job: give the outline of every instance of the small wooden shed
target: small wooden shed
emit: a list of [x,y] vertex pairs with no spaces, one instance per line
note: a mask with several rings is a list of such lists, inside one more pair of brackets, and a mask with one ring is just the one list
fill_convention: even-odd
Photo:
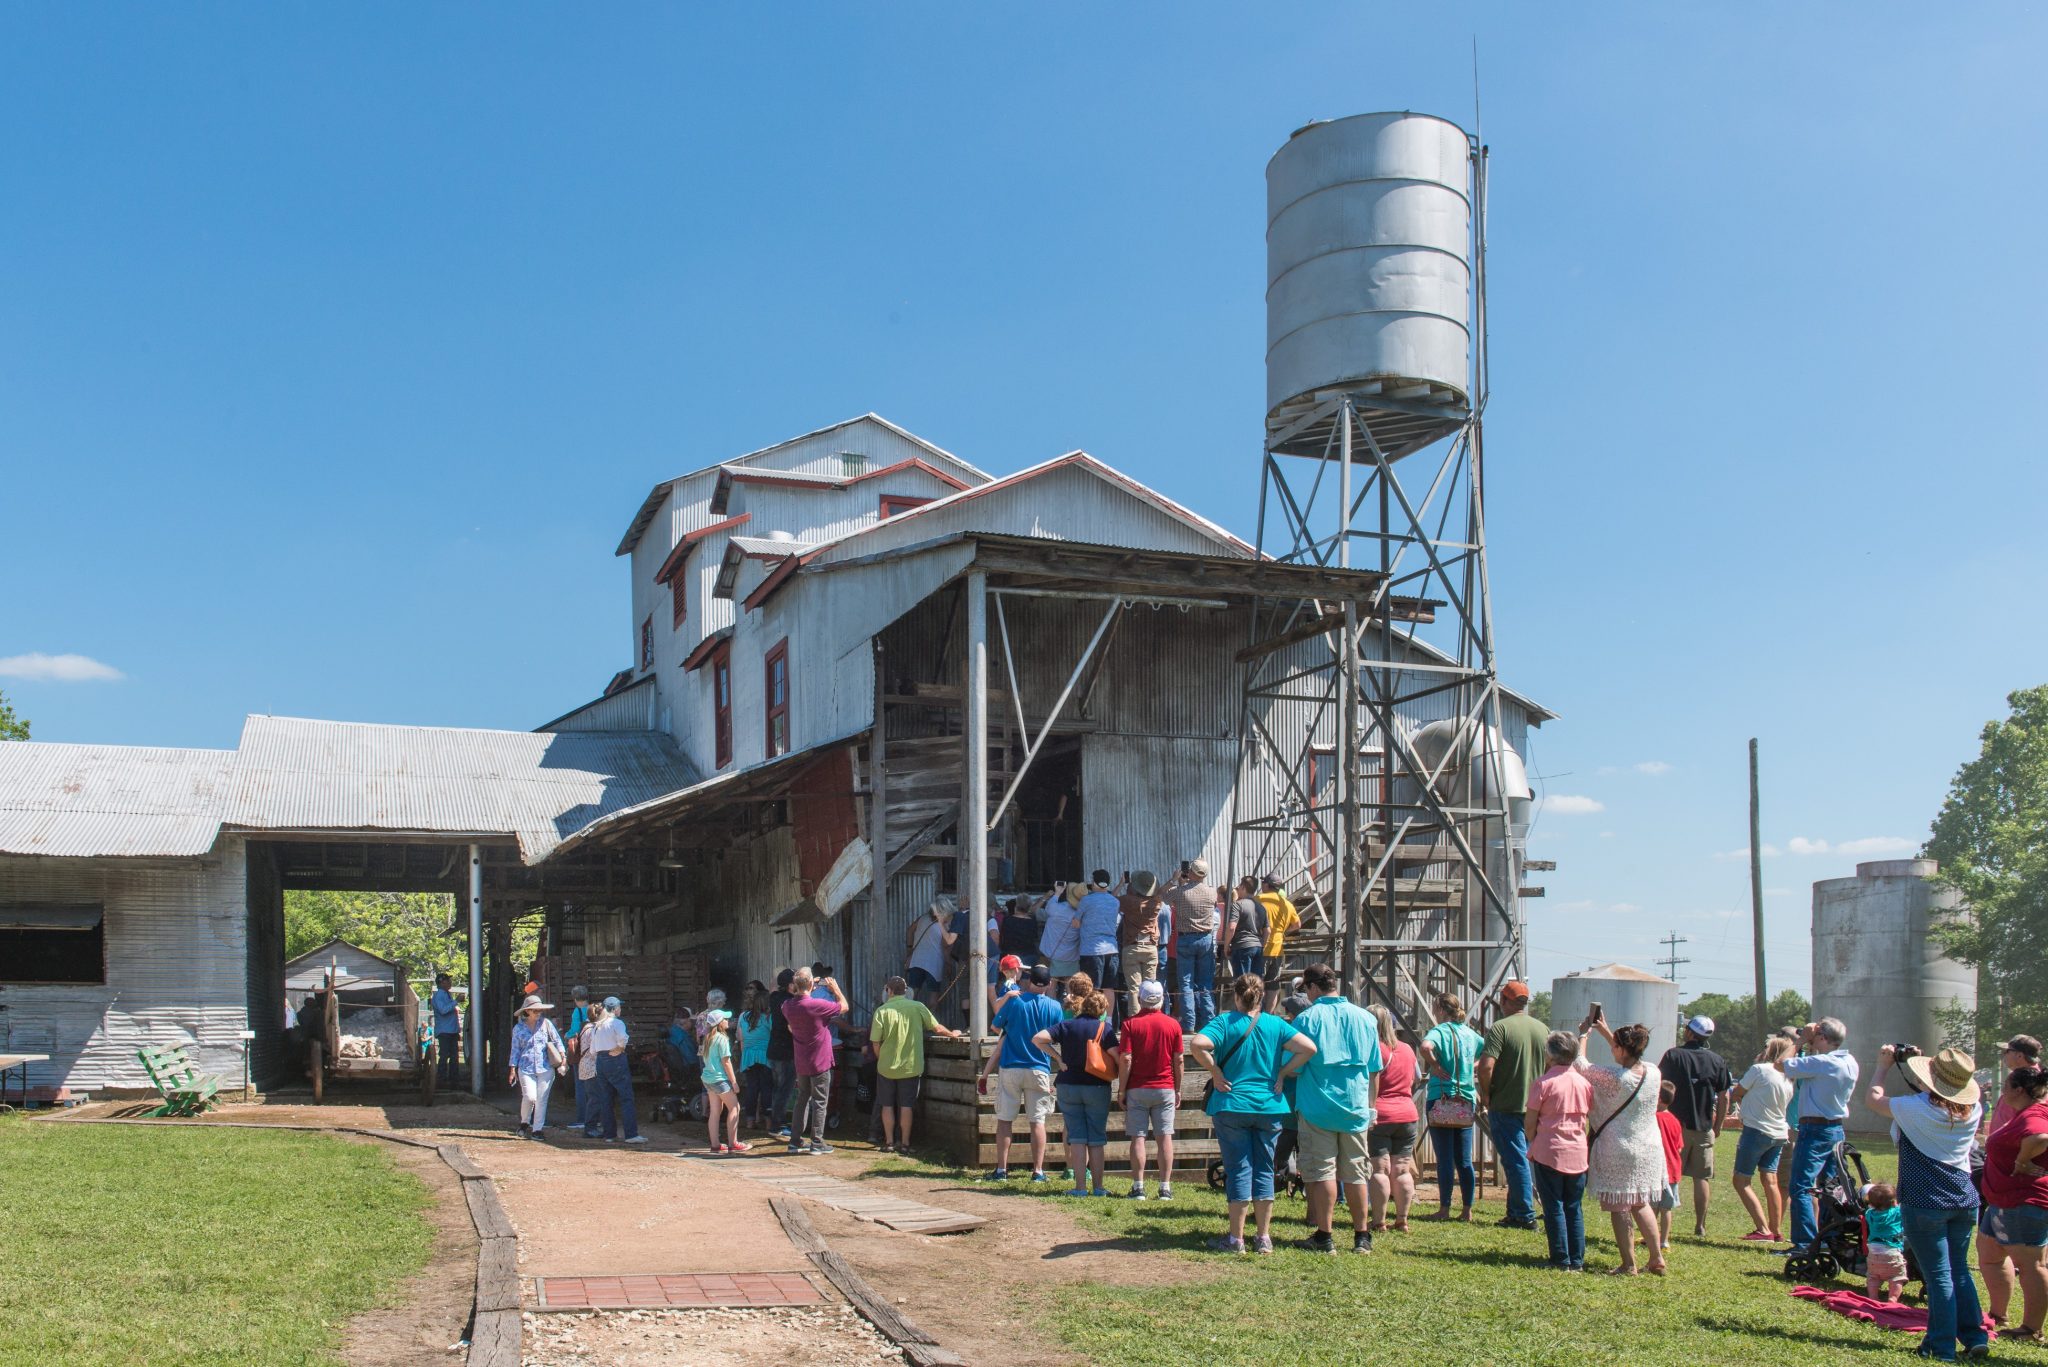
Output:
[[358,1004],[399,1004],[410,990],[404,967],[345,940],[336,939],[287,961],[284,968],[287,1001],[296,1007],[308,992],[318,991],[328,969],[337,968],[344,983],[338,994],[342,1002]]

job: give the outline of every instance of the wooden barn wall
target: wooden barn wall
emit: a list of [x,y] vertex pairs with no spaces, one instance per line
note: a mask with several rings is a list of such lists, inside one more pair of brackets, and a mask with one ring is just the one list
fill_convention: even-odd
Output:
[[239,1085],[244,1064],[239,1033],[248,1026],[248,922],[243,843],[226,837],[211,855],[195,860],[58,859],[0,858],[0,903],[97,904],[104,908],[106,983],[93,985],[45,986],[0,983],[0,1051],[48,1053],[52,1059],[29,1068],[30,1085],[67,1085],[75,1091],[149,1087],[135,1053],[142,1045],[186,1046],[198,1069]]

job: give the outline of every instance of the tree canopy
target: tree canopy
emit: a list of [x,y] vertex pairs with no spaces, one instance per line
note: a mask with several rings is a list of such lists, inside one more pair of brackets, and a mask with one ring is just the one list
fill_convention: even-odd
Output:
[[1923,853],[1941,864],[1939,880],[1960,892],[1962,910],[1937,925],[1936,935],[1950,956],[1979,970],[1979,1004],[1974,1021],[1960,1022],[1963,1038],[1976,1037],[1981,1057],[1986,1043],[2016,1032],[2048,1034],[2048,684],[2010,693],[2008,717],[1988,723],[1980,734],[1980,754],[1957,770]]
[[[1761,1052],[1765,1036],[1758,1033],[1754,993],[1733,997],[1720,993],[1707,993],[1684,1004],[1681,1009],[1685,1017],[1702,1014],[1711,1018],[1716,1026],[1711,1045],[1738,1075]],[[1812,1019],[1810,1002],[1795,990],[1785,988],[1767,1002],[1768,1026],[1772,1032],[1784,1026],[1803,1024]]]
[[[467,973],[466,935],[446,933],[454,918],[454,897],[438,893],[389,893],[292,890],[285,893],[285,958],[290,959],[339,938],[401,965],[412,978],[428,978],[445,971],[460,979]],[[512,958],[523,970],[538,950],[538,924],[530,921],[514,925]]]
[[19,716],[3,692],[0,692],[0,740],[26,740],[30,738],[30,724],[28,720]]

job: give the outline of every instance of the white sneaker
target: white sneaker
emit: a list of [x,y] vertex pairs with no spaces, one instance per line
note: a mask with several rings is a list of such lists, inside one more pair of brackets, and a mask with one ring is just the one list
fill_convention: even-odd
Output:
[[637,1135],[626,1137],[622,1142],[632,1144],[643,1144],[647,1142],[645,1135]]

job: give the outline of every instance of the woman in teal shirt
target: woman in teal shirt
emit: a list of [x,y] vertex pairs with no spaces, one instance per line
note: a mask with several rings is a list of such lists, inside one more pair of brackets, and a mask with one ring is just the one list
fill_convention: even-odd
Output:
[[1476,1183],[1471,1138],[1476,1109],[1475,1063],[1484,1038],[1465,1024],[1467,1010],[1458,999],[1448,993],[1439,994],[1432,1005],[1438,1024],[1425,1036],[1420,1053],[1428,1074],[1426,1104],[1441,1205],[1434,1219],[1450,1220],[1452,1183],[1454,1173],[1462,1196],[1461,1220],[1470,1222]]
[[1255,1251],[1271,1253],[1270,1218],[1275,1191],[1274,1166],[1275,1145],[1288,1108],[1281,1088],[1315,1052],[1315,1044],[1282,1019],[1262,1012],[1266,984],[1258,974],[1238,975],[1231,988],[1239,1008],[1211,1021],[1189,1040],[1197,1061],[1209,1072],[1211,1090],[1204,1107],[1213,1120],[1222,1155],[1229,1212],[1229,1232],[1210,1240],[1210,1247],[1219,1251],[1245,1252],[1244,1226],[1248,1207],[1255,1216]]

